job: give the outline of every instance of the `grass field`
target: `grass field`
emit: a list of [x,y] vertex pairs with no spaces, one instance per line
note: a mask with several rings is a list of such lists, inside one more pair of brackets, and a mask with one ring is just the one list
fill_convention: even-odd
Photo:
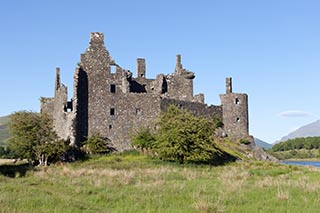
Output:
[[202,165],[183,165],[156,160],[137,154],[114,155],[105,157],[97,157],[87,161],[61,165],[54,165],[49,167],[20,172],[18,166],[14,178],[6,177],[6,170],[12,170],[16,166],[4,165],[0,166],[0,193],[0,212],[303,212],[318,212],[320,203],[320,170],[316,168],[257,162],[239,162],[217,167]]

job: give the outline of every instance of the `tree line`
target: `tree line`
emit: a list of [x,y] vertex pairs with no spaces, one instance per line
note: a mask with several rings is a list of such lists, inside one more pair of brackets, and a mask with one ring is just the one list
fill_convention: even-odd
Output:
[[310,150],[313,149],[319,149],[320,147],[320,137],[307,137],[305,138],[300,138],[290,139],[284,142],[279,142],[281,143],[276,144],[272,147],[272,151],[276,152],[281,151],[285,151],[297,149],[306,149]]

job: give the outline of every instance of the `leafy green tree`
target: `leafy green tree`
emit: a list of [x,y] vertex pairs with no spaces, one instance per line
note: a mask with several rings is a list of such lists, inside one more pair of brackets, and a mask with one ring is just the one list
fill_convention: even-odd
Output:
[[142,151],[143,152],[150,152],[154,145],[156,140],[155,135],[151,133],[151,132],[150,128],[144,127],[140,129],[139,130],[139,131],[131,137],[132,142],[132,146],[137,149]]
[[0,158],[5,158],[7,154],[7,153],[6,149],[2,146],[0,146]]
[[113,151],[114,151],[112,147],[111,147],[109,143],[111,141],[107,138],[104,138],[99,135],[101,134],[93,134],[93,135],[87,138],[87,140],[82,143],[82,148],[86,153],[91,155],[94,154],[107,154],[112,152]]
[[220,150],[214,144],[212,136],[214,132],[214,124],[210,121],[206,119],[193,116],[192,114],[187,111],[172,105],[168,107],[166,112],[161,115],[157,124],[158,130],[155,136],[156,140],[154,144],[153,151],[161,158],[165,160],[170,160],[179,161],[180,163],[189,162],[208,162],[212,160],[216,157],[221,154]]
[[36,158],[36,152],[35,148],[37,145],[37,133],[40,128],[40,118],[39,114],[32,112],[20,111],[22,112],[17,112],[11,115],[11,121],[9,124],[9,128],[12,136],[9,140],[9,144],[8,145],[13,152],[20,158],[26,158],[29,162],[33,162]]
[[65,146],[61,146],[62,141],[58,142],[58,138],[56,134],[53,130],[53,125],[51,120],[48,115],[33,112],[21,111],[11,114],[11,120],[9,126],[11,134],[11,138],[9,140],[9,149],[13,151],[17,157],[27,159],[30,163],[35,164],[38,162],[39,165],[48,165],[49,158],[54,159],[61,153],[65,150]]

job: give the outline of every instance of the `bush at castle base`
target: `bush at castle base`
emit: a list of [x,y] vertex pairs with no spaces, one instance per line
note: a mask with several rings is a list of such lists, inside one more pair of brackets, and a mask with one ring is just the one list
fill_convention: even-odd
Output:
[[[181,163],[211,163],[216,161],[225,154],[225,153],[216,147],[213,140],[214,124],[210,121],[206,119],[193,116],[192,114],[187,111],[172,105],[168,108],[166,112],[161,115],[157,123],[157,131],[153,136],[149,131],[148,135],[144,129],[133,137],[134,145],[135,147],[146,148],[145,146],[147,143],[147,148],[151,149],[152,153],[159,157],[160,159],[172,161],[177,161]],[[154,138],[154,140],[149,140],[150,138]]]

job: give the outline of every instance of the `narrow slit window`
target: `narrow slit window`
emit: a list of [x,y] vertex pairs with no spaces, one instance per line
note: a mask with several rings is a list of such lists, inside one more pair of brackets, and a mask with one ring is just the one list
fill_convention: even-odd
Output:
[[109,129],[112,129],[112,125],[109,125]]
[[116,85],[115,84],[111,84],[110,91],[112,93],[116,93]]
[[136,108],[136,115],[141,115],[142,113],[141,109],[140,108]]
[[110,115],[115,115],[115,108],[111,108],[110,111]]
[[240,118],[236,118],[236,122],[239,123],[240,123]]
[[240,99],[238,98],[235,99],[235,104],[238,105],[240,104]]

